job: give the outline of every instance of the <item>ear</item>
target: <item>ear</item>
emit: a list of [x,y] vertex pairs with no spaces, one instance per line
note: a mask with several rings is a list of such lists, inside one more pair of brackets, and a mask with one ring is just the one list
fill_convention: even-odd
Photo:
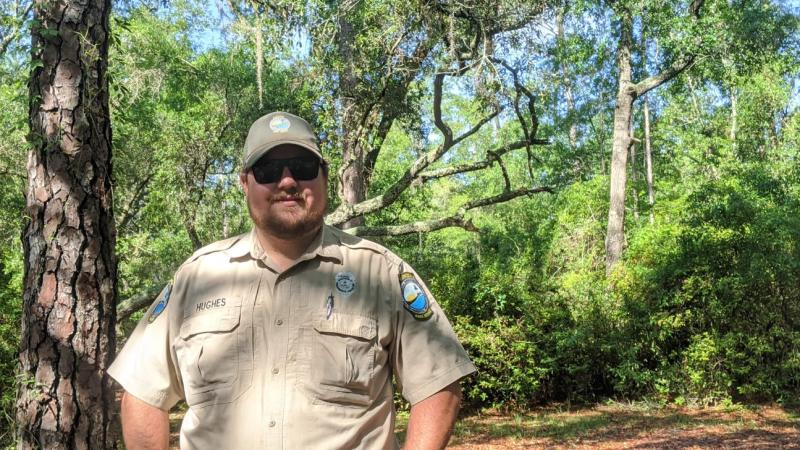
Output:
[[248,185],[247,180],[248,176],[248,172],[240,172],[239,175],[239,179],[240,185],[244,192],[246,196],[248,192]]

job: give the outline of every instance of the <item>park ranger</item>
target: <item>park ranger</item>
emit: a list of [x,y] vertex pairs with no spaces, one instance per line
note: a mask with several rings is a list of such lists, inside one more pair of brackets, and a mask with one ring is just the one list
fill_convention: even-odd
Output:
[[122,404],[123,433],[127,449],[168,447],[168,411],[178,400],[185,400],[189,407],[180,428],[181,449],[350,449],[390,449],[399,447],[394,435],[393,375],[411,410],[405,448],[442,449],[448,441],[460,401],[459,379],[475,371],[440,307],[412,268],[384,247],[322,224],[327,202],[328,169],[309,124],[297,116],[277,111],[262,117],[253,124],[247,136],[240,181],[254,226],[250,232],[201,248],[182,265],[137,326],[109,372],[125,389]]

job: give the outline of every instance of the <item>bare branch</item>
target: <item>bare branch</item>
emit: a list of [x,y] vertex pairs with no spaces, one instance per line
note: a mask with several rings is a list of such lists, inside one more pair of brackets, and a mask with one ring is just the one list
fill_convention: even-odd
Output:
[[675,77],[684,70],[693,64],[695,58],[694,55],[687,55],[687,56],[676,61],[668,68],[658,74],[649,77],[633,85],[632,87],[637,97],[641,96]]
[[138,294],[118,304],[116,309],[117,321],[120,322],[126,319],[136,312],[146,307],[152,303],[161,290],[161,287],[155,286],[149,288]]
[[521,196],[534,194],[543,192],[552,193],[554,192],[551,187],[541,186],[542,187],[530,188],[521,188],[514,190],[504,192],[495,196],[476,200],[469,202],[459,209],[465,211],[472,209],[505,202]]
[[442,133],[444,137],[444,142],[443,147],[449,148],[452,144],[453,134],[452,129],[446,124],[444,122],[442,118],[441,107],[443,82],[445,75],[444,73],[439,73],[435,75],[434,84],[434,95],[433,102],[434,122],[436,126]]
[[476,232],[480,230],[468,219],[463,216],[469,210],[481,207],[505,202],[521,196],[544,192],[552,193],[554,191],[549,187],[538,187],[536,188],[522,188],[511,191],[507,191],[495,196],[477,200],[464,204],[454,215],[444,218],[421,221],[395,226],[361,226],[344,230],[348,233],[359,236],[397,236],[425,232],[429,232],[450,227],[461,227],[468,231]]
[[[427,171],[420,174],[419,179],[424,182],[457,174],[480,170],[489,167],[495,159],[491,157],[480,161],[472,163],[455,165]],[[523,140],[508,144],[496,149],[486,152],[495,155],[499,157],[511,151],[525,147],[528,143]]]
[[481,129],[485,124],[489,122],[497,116],[498,116],[502,109],[503,108],[496,109],[489,115],[485,117],[469,130],[456,138],[451,142],[451,147],[456,145],[475,133]]
[[[631,86],[638,98],[655,88],[670,80],[689,67],[694,63],[695,58],[695,54],[690,54],[679,59],[662,72],[647,78]],[[700,10],[705,0],[693,0],[689,7],[689,13],[696,21],[700,16]]]
[[129,222],[137,215],[138,211],[135,207],[136,204],[140,202],[146,192],[146,188],[149,184],[153,177],[154,173],[152,171],[136,185],[133,196],[124,209],[118,226],[118,230],[123,230],[128,227]]
[[505,184],[505,190],[507,191],[511,190],[511,183],[509,175],[505,165],[499,155],[489,152],[489,154],[492,160],[497,162],[501,169],[501,170]]
[[438,219],[426,221],[420,221],[402,225],[394,226],[377,226],[373,227],[367,226],[361,226],[343,230],[346,232],[358,236],[396,236],[412,234],[424,232],[429,232],[450,227],[461,227],[468,231],[478,232],[478,229],[468,220],[455,216],[442,219]]

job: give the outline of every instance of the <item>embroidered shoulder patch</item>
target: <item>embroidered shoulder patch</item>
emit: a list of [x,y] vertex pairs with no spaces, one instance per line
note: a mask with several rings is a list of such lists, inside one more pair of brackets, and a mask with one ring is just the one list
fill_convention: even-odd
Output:
[[408,312],[417,320],[426,320],[432,316],[432,311],[430,307],[430,300],[416,279],[413,273],[408,272],[404,272],[399,275],[401,289],[404,301],[403,305]]
[[172,287],[172,283],[170,283],[162,290],[158,300],[155,306],[149,315],[147,321],[151,323],[165,310],[170,297]]

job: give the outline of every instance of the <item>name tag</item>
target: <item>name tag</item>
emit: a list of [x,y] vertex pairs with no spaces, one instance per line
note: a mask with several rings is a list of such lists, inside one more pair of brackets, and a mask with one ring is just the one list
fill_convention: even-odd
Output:
[[196,303],[194,308],[195,312],[199,312],[208,310],[216,308],[224,307],[226,304],[226,298],[218,298],[218,299],[203,301]]

